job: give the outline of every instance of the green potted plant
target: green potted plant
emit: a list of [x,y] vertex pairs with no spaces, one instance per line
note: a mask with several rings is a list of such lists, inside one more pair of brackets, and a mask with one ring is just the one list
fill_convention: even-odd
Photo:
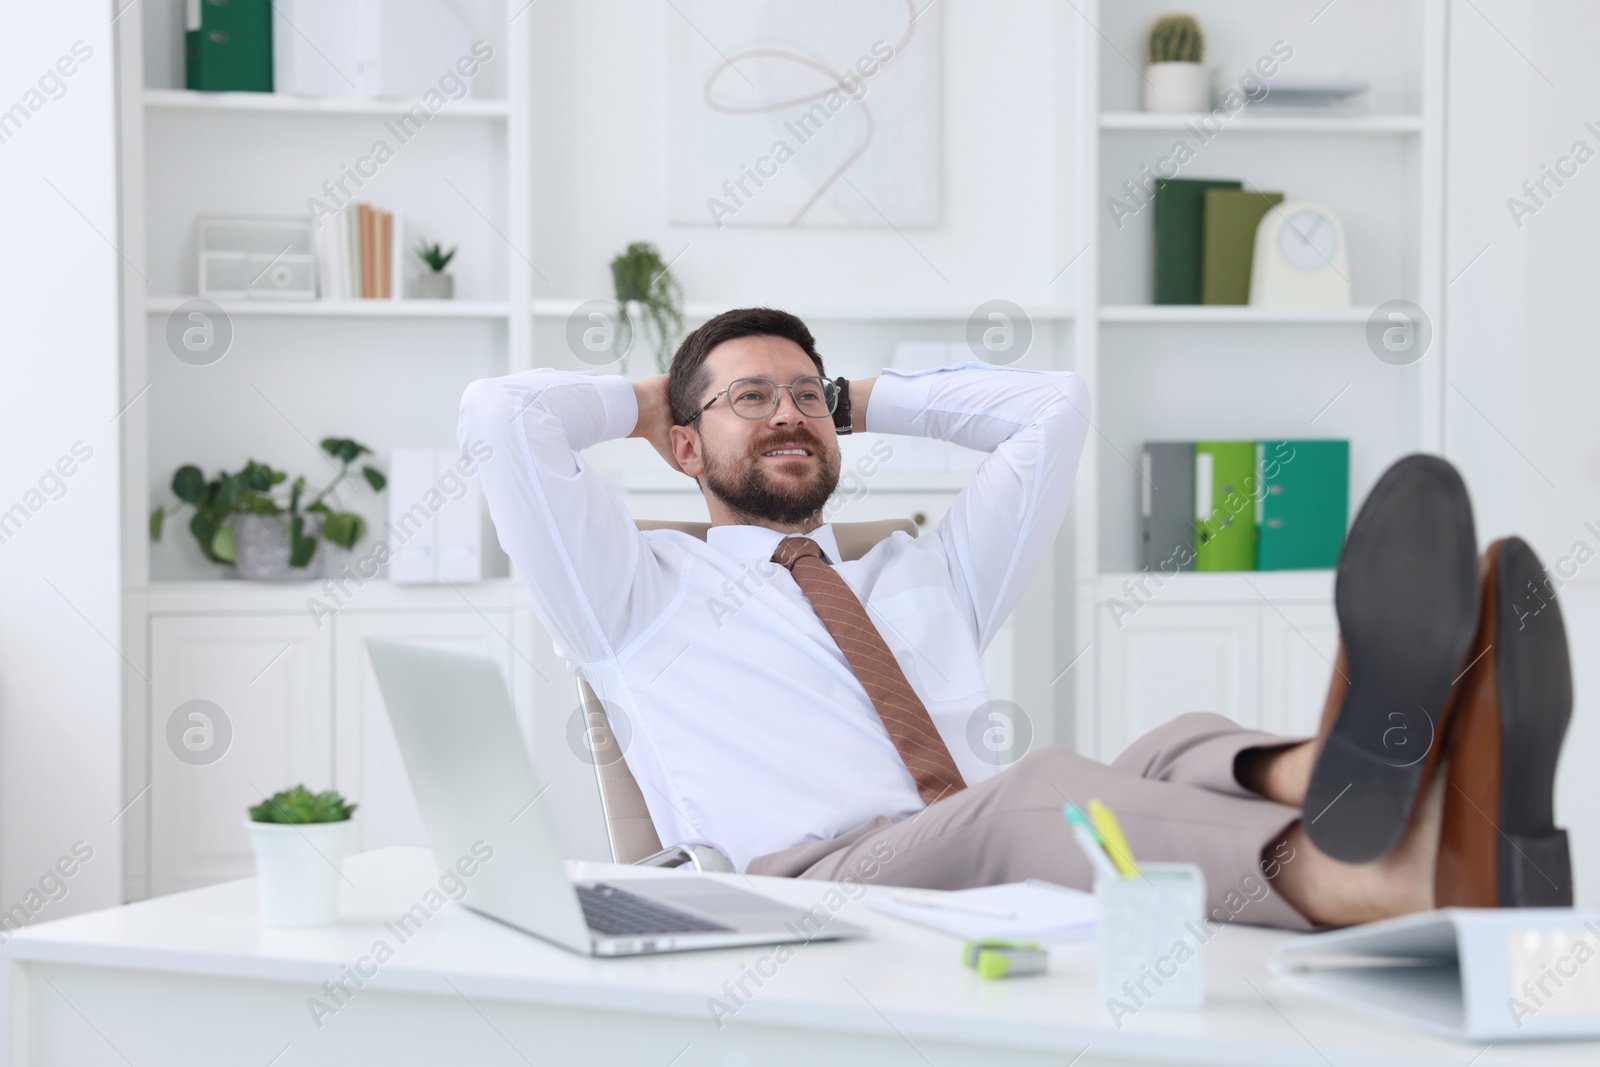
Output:
[[1146,54],[1148,63],[1144,73],[1143,100],[1144,110],[1152,112],[1197,112],[1206,110],[1209,104],[1209,90],[1203,64],[1205,41],[1200,25],[1191,14],[1171,13],[1156,18],[1148,31]]
[[[347,549],[352,548],[366,533],[366,520],[357,513],[336,509],[336,489],[347,479],[352,464],[372,450],[355,440],[329,437],[320,442],[322,450],[341,463],[336,478],[314,495],[308,495],[306,477],[296,477],[285,496],[278,487],[288,480],[287,474],[250,459],[239,472],[222,471],[208,481],[198,466],[186,465],[177,469],[170,484],[178,503],[158,506],[151,512],[149,530],[152,541],[160,541],[166,518],[188,507],[194,510],[188,526],[207,559],[232,566],[240,577],[266,580],[309,579],[321,576],[320,540],[324,538]],[[361,475],[373,492],[385,489],[386,476],[370,465],[361,466]]]
[[431,269],[418,279],[418,297],[426,299],[453,299],[453,277],[444,270],[456,253],[456,247],[446,251],[436,242],[430,245],[425,242],[419,244],[416,253]]
[[682,286],[672,274],[655,246],[647,242],[634,242],[610,263],[618,306],[621,310],[619,328],[634,329],[637,318],[654,352],[659,372],[666,372],[684,326]]
[[356,807],[333,790],[314,793],[301,784],[275,794],[248,808],[247,824],[256,861],[261,922],[266,926],[303,927],[326,925],[336,922],[342,861],[351,820]]

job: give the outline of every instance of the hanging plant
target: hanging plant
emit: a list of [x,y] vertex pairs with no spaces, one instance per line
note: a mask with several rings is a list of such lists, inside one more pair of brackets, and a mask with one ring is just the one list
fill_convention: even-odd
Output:
[[[629,244],[625,252],[612,261],[610,266],[623,327],[631,329],[641,325],[655,352],[658,369],[665,374],[683,329],[682,286],[672,274],[655,246],[647,241]],[[630,309],[636,305],[643,323],[634,324]]]

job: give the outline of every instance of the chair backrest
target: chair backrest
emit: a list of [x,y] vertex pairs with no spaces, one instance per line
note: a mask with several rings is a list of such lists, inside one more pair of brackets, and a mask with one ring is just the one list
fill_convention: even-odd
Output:
[[[580,677],[578,686],[593,751],[597,781],[614,862],[630,863],[659,851],[663,847],[649,814],[641,789],[627,767],[602,703],[588,683]],[[916,537],[917,525],[908,518],[833,524],[833,531],[843,560],[857,559],[897,530]],[[704,539],[710,523],[657,520],[636,520],[640,530],[673,529]]]

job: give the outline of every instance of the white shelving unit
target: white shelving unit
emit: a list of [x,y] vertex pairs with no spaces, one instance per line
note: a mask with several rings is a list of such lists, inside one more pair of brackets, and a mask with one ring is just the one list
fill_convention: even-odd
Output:
[[[1138,112],[1142,31],[1167,6],[1154,0],[1115,4],[1090,1],[1072,38],[1074,242],[1091,247],[1097,268],[1076,272],[1076,306],[1098,310],[1074,319],[1077,369],[1090,387],[1096,423],[1079,470],[1074,513],[1074,647],[1058,655],[1073,664],[1077,748],[1108,759],[1144,730],[1186,710],[1212,710],[1263,728],[1300,732],[1314,729],[1337,644],[1331,571],[1154,576],[1137,571],[1138,456],[1144,440],[1348,437],[1352,447],[1351,513],[1384,467],[1407,451],[1440,450],[1442,385],[1442,153],[1446,11],[1443,0],[1342,4],[1313,20],[1261,0],[1206,0],[1190,7],[1207,34],[1207,64],[1239,70],[1281,40],[1295,51],[1284,73],[1339,70],[1369,77],[1372,113],[1355,116],[1245,113],[1213,120],[1202,138],[1198,115]],[[1180,140],[1195,150],[1176,176],[1243,178],[1255,187],[1326,203],[1345,220],[1352,252],[1353,307],[1328,309],[1150,305],[1150,211],[1119,220],[1106,207]],[[1414,367],[1388,367],[1368,351],[1363,330],[1376,305],[1398,297],[1420,304],[1435,325],[1431,350]]]
[[[316,788],[336,785],[372,805],[358,847],[424,843],[360,642],[365,635],[386,636],[479,652],[503,662],[530,742],[548,754],[566,723],[535,723],[535,701],[576,699],[539,633],[506,561],[490,552],[485,581],[461,586],[410,586],[345,578],[340,567],[361,555],[329,552],[332,582],[254,583],[227,579],[199,558],[183,522],[169,523],[163,543],[152,545],[143,520],[178,464],[236,468],[249,456],[318,481],[326,474],[311,442],[327,435],[355,436],[384,456],[395,446],[453,444],[455,403],[469,380],[532,366],[530,20],[516,18],[526,0],[467,0],[456,8],[494,53],[473,80],[473,96],[447,101],[403,141],[390,123],[415,101],[309,98],[267,93],[199,93],[182,89],[182,0],[149,0],[117,23],[122,198],[120,250],[146,282],[124,292],[124,614],[125,654],[141,676],[124,691],[127,796],[151,785],[125,817],[125,894],[132,899],[250,873],[251,860],[236,814],[251,793],[304,781]],[[369,202],[405,216],[408,244],[423,236],[456,247],[456,300],[218,301],[233,335],[230,349],[215,364],[192,367],[167,350],[168,318],[196,293],[195,222],[199,215],[300,216],[342,179],[344,199]],[[235,748],[217,765],[191,767],[169,750],[168,719],[176,706],[197,697],[215,701],[232,721]],[[344,495],[377,535],[387,518],[386,499],[362,490]],[[573,769],[545,755],[547,778],[570,789]],[[380,166],[357,163],[381,139],[394,151]],[[562,827],[570,838],[598,829],[577,824]],[[313,602],[335,609],[318,617]]]

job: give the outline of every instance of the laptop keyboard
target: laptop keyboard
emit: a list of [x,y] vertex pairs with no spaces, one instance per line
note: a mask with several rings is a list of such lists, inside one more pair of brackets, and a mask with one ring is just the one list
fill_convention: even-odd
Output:
[[595,932],[610,936],[622,935],[728,931],[732,929],[625,891],[611,885],[601,884],[576,886],[587,925]]

